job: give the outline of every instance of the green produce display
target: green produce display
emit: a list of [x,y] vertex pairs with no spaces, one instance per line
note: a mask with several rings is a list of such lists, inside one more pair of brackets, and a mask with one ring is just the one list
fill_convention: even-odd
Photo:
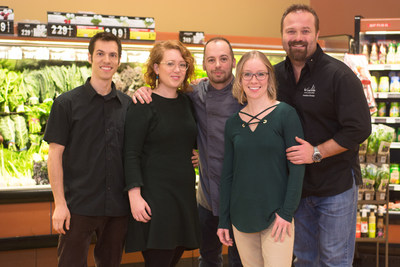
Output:
[[395,131],[396,130],[388,126],[381,124],[373,124],[372,127],[372,132],[370,136],[368,137],[367,154],[376,154],[379,152],[387,152],[389,151],[391,142],[392,142]]
[[38,69],[26,68],[22,70],[10,70],[6,68],[0,69],[0,136],[2,136],[3,141],[0,147],[0,187],[42,184],[48,184],[47,165],[47,157],[48,145],[42,140],[45,127],[51,108],[54,98],[63,93],[83,84],[91,74],[91,69],[86,66],[79,66],[74,64],[67,66],[45,66]]

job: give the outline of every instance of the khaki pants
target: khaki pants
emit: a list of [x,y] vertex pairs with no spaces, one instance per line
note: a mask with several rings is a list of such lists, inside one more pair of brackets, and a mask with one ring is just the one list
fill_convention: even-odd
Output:
[[260,232],[254,233],[246,233],[238,231],[232,224],[234,235],[239,253],[243,266],[248,267],[291,267],[292,262],[294,239],[294,223],[292,220],[292,232],[290,237],[286,234],[284,242],[280,242],[280,238],[276,243],[271,235],[273,224],[268,228]]

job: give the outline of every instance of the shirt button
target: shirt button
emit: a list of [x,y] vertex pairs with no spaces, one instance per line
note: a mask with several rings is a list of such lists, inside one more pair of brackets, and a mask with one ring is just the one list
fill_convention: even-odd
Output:
[[107,190],[110,191],[111,189],[111,187],[107,187]]

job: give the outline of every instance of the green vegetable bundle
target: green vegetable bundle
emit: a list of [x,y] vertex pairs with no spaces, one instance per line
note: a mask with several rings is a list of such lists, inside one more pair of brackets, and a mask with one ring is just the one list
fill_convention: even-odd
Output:
[[368,137],[367,154],[375,154],[379,152],[379,151],[388,152],[389,148],[390,148],[390,144],[392,141],[395,130],[392,128],[386,125],[380,124],[373,124],[372,127],[372,132],[370,136]]

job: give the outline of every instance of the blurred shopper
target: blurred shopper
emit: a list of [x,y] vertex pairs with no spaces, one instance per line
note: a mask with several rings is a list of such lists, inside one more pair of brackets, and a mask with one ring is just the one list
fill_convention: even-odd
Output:
[[319,19],[314,10],[305,5],[292,5],[284,12],[281,22],[281,29],[283,46],[287,54],[286,60],[278,64],[275,68],[278,84],[278,99],[291,105],[297,110],[303,125],[305,139],[296,138],[300,144],[287,149],[287,157],[293,164],[307,164],[304,178],[302,198],[295,216],[295,225],[296,229],[294,251],[296,257],[295,266],[352,266],[354,252],[358,185],[362,183],[358,155],[359,144],[368,137],[371,131],[370,113],[360,80],[356,76],[345,64],[325,54],[317,43],[319,34]]
[[59,96],[55,99],[47,125],[44,138],[49,144],[48,168],[50,181],[55,203],[55,208],[53,216],[53,228],[60,233],[58,249],[58,266],[86,266],[88,249],[95,232],[97,239],[94,251],[95,264],[99,267],[119,266],[121,260],[128,220],[129,208],[128,196],[124,190],[125,183],[123,169],[122,151],[123,147],[124,121],[126,111],[131,101],[130,97],[116,90],[112,77],[120,65],[121,47],[120,39],[109,33],[100,33],[91,38],[89,46],[89,61],[92,66],[92,74],[85,84]]
[[126,247],[126,252],[142,251],[146,267],[171,267],[177,264],[184,251],[198,248],[200,243],[200,230],[196,203],[195,180],[195,172],[191,161],[192,151],[196,144],[197,129],[190,99],[184,94],[189,88],[189,79],[194,75],[194,59],[189,51],[178,41],[164,41],[156,44],[151,51],[145,76],[146,81],[153,89],[153,100],[151,104],[132,104],[127,111],[125,130],[124,161],[126,181],[132,216],[129,223]]
[[[187,93],[193,103],[197,124],[198,132],[197,141],[200,161],[199,168],[200,179],[197,194],[198,209],[200,221],[201,233],[201,237],[199,267],[222,267],[223,263],[222,252],[222,245],[216,233],[219,219],[219,190],[220,178],[222,170],[224,151],[224,128],[226,120],[242,107],[232,95],[232,87],[234,79],[232,71],[236,63],[230,42],[222,37],[216,37],[209,40],[204,47],[203,68],[207,73],[208,79],[200,81],[198,84],[191,84],[193,90]],[[242,267],[238,252],[234,242],[228,249],[229,267]],[[137,98],[142,103],[147,102],[151,102],[151,90],[144,88],[140,88],[133,98],[135,103]]]
[[244,266],[264,267],[286,266],[290,267],[292,262],[294,235],[293,217],[300,199],[305,165],[296,165],[288,161],[286,157],[286,149],[297,144],[295,137],[303,138],[302,126],[295,109],[285,103],[276,100],[276,85],[274,71],[271,64],[265,55],[257,51],[252,51],[243,55],[237,66],[236,78],[233,87],[233,94],[242,105],[248,103],[245,107],[227,120],[225,128],[225,153],[223,169],[221,180],[220,217],[218,235],[222,243],[228,246],[233,244],[228,230],[232,225],[240,256]]

